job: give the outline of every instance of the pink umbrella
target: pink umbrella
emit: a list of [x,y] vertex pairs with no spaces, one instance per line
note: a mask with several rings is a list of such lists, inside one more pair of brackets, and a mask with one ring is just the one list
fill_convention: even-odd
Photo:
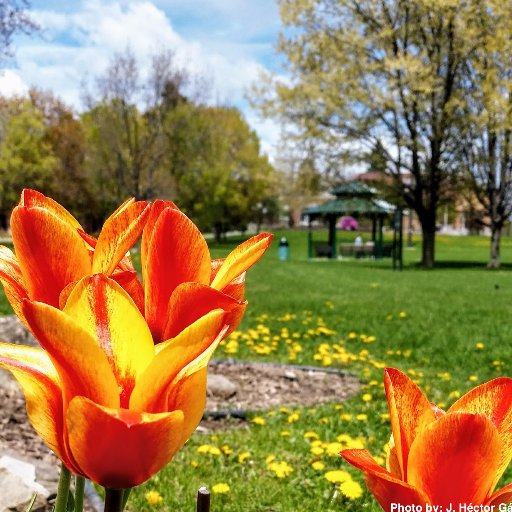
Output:
[[354,217],[350,216],[342,216],[339,221],[337,226],[343,230],[352,231],[356,231],[358,228],[358,222]]

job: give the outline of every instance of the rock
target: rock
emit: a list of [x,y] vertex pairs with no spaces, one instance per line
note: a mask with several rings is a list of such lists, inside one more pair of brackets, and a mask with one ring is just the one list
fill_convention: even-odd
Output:
[[288,370],[284,372],[284,377],[289,380],[294,381],[298,379],[296,372],[289,370]]
[[39,346],[36,340],[32,335],[15,315],[6,315],[0,317],[0,341],[18,344],[22,344],[34,346]]
[[47,505],[47,499],[50,495],[50,491],[47,488],[36,481],[36,468],[34,464],[9,456],[4,455],[0,459],[0,512],[17,511],[25,511],[35,492],[37,497],[32,510],[35,512],[44,510]]
[[237,388],[235,384],[230,380],[222,375],[214,374],[209,374],[208,378],[207,395],[217,397],[224,399],[232,398],[237,392]]

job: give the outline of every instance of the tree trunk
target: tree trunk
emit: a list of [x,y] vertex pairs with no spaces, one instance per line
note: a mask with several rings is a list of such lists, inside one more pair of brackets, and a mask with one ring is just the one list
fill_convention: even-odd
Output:
[[423,219],[421,224],[422,230],[422,258],[421,265],[425,268],[430,269],[434,267],[435,259],[435,244],[436,228],[435,217],[432,219]]
[[490,255],[490,259],[487,265],[487,268],[496,269],[500,267],[500,247],[501,233],[502,227],[497,225],[493,223],[491,227],[491,234]]

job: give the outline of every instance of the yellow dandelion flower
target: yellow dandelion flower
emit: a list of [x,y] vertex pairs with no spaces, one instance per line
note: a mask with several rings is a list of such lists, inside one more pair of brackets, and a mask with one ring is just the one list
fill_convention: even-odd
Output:
[[475,344],[475,348],[478,350],[483,350],[485,347],[484,343],[480,342],[478,342]]
[[250,458],[250,454],[251,455],[249,451],[245,451],[241,453],[240,453],[238,457],[238,462],[241,463],[242,463],[249,458]]
[[265,425],[266,423],[266,422],[265,418],[258,416],[257,416],[252,419],[252,423],[256,424],[257,425]]
[[313,469],[317,471],[320,471],[324,469],[325,468],[325,464],[320,461],[316,461],[311,464]]
[[363,493],[363,491],[359,483],[354,481],[351,479],[340,483],[339,488],[343,495],[350,499],[357,499],[361,497]]
[[163,497],[160,495],[158,491],[154,490],[149,491],[145,493],[145,498],[148,504],[154,506],[159,504],[163,502]]
[[324,476],[329,482],[336,483],[340,483],[345,481],[351,479],[350,475],[347,471],[341,470],[332,470],[334,471],[329,471],[324,474]]
[[328,443],[326,446],[326,451],[327,455],[332,456],[337,456],[342,451],[344,447],[342,443],[336,442],[331,442],[333,443]]
[[468,378],[468,379],[470,382],[474,382],[478,381],[478,376],[474,375],[470,375]]
[[355,416],[358,421],[367,421],[368,417],[366,414],[362,413]]
[[294,412],[289,415],[287,421],[289,422],[287,423],[292,423],[296,422],[300,419],[300,415],[298,412]]
[[216,494],[224,494],[229,492],[230,490],[230,486],[226,483],[219,483],[212,486],[212,492]]
[[372,396],[370,393],[365,393],[364,395],[363,393],[362,399],[364,402],[368,402],[372,400],[373,397]]
[[313,431],[308,431],[303,434],[304,439],[315,439],[315,440],[319,439],[319,434]]
[[399,318],[403,318],[407,317],[407,313],[405,311],[401,311],[399,314]]
[[280,434],[283,437],[289,437],[291,435],[289,431],[281,431]]
[[288,476],[292,471],[293,473],[293,469],[287,462],[283,461],[280,461],[282,462],[273,462],[268,465],[269,470],[274,472],[278,478],[284,478]]

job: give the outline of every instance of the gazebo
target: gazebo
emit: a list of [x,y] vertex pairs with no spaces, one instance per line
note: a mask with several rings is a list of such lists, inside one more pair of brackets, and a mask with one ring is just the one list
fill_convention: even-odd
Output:
[[[391,256],[391,247],[384,246],[383,239],[383,229],[384,219],[388,217],[395,212],[395,207],[385,201],[377,198],[374,190],[362,182],[354,181],[339,185],[333,189],[332,193],[336,198],[323,204],[307,208],[301,212],[303,216],[308,216],[308,257],[321,256],[332,258],[337,258],[338,252],[336,236],[336,229],[337,221],[340,217],[349,215],[358,218],[363,217],[370,218],[372,222],[372,243],[370,247],[370,255],[376,258],[381,258],[386,255]],[[313,241],[312,221],[319,218],[324,219],[328,222],[328,241]]]

